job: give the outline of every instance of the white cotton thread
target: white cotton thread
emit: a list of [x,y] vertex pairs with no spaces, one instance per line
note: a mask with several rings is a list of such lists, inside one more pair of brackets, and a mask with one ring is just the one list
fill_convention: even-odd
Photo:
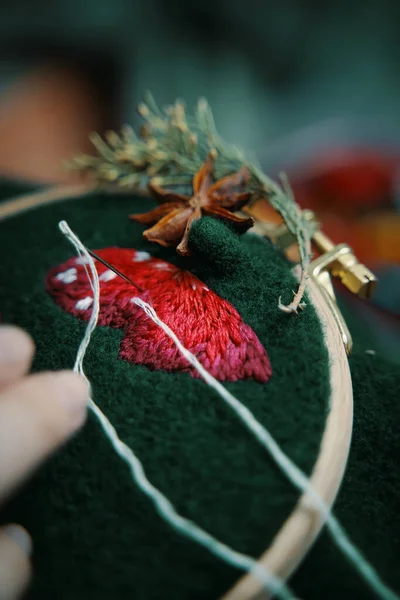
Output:
[[171,526],[180,533],[203,546],[230,565],[251,573],[258,577],[268,590],[283,600],[294,600],[294,597],[282,580],[268,571],[253,558],[244,554],[235,551],[209,534],[198,526],[192,521],[179,515],[172,504],[147,478],[141,462],[134,453],[119,437],[115,429],[99,407],[90,398],[90,407],[98,419],[104,431],[118,455],[128,464],[132,477],[138,486],[152,501],[157,511],[167,522]]
[[[282,579],[272,574],[252,557],[235,551],[209,534],[198,526],[194,522],[179,515],[172,504],[147,478],[142,463],[130,448],[119,438],[115,429],[108,419],[90,396],[89,399],[89,408],[97,418],[103,430],[117,454],[126,462],[129,467],[132,477],[138,486],[152,501],[157,511],[173,528],[186,537],[198,543],[227,563],[237,568],[254,574],[270,592],[283,600],[296,600],[289,588]],[[73,371],[80,373],[87,383],[90,391],[90,383],[83,370],[83,360],[92,334],[96,326],[99,313],[100,288],[98,276],[94,261],[78,238],[71,230],[65,221],[60,221],[59,226],[61,231],[73,245],[84,262],[80,263],[89,265],[90,269],[87,273],[94,300],[92,313],[83,338],[79,347]]]
[[[215,390],[225,402],[229,405],[267,451],[293,485],[302,492],[307,494],[308,498],[321,515],[334,541],[375,593],[384,600],[400,600],[399,596],[382,581],[376,571],[351,542],[344,529],[333,515],[330,509],[312,486],[308,478],[282,450],[267,429],[259,423],[249,409],[245,406],[209,373],[191,352],[185,348],[176,335],[158,316],[154,309],[140,298],[136,297],[130,300],[138,305],[173,341],[181,353],[198,372],[207,384]],[[270,573],[252,558],[236,552],[214,538],[190,521],[178,515],[169,500],[147,480],[142,465],[130,448],[120,440],[114,428],[94,402],[90,398],[90,407],[96,415],[116,451],[128,464],[135,481],[143,492],[152,499],[159,513],[176,529],[188,537],[206,547],[228,563],[253,573],[262,581],[270,591],[285,599],[293,597],[284,582]],[[94,262],[81,242],[64,221],[59,224],[60,229],[68,238],[80,254],[88,258],[91,274],[88,279],[94,295],[93,310],[83,339],[80,345],[74,369],[85,377],[82,366],[83,358],[93,330],[97,322],[99,310],[99,285],[97,272]]]
[[377,572],[362,555],[360,551],[353,545],[344,529],[332,513],[330,509],[312,486],[308,478],[283,451],[266,428],[258,422],[250,410],[235,397],[206,370],[192,353],[185,348],[176,335],[158,316],[152,307],[141,299],[136,297],[130,301],[141,307],[144,311],[174,342],[181,353],[198,372],[201,376],[223,399],[234,411],[253,434],[274,460],[293,485],[308,496],[314,506],[323,518],[330,534],[337,545],[347,557],[359,573],[382,600],[399,600],[399,596],[390,589],[380,578]]
[[[77,236],[70,229],[66,221],[59,222],[59,228],[76,249],[82,262],[80,264],[84,264],[87,273],[90,286],[93,292],[94,299],[92,312],[83,338],[79,347],[74,367],[74,371],[78,372],[83,376],[91,387],[84,373],[82,364],[92,333],[96,326],[98,320],[100,304],[99,302],[100,296],[100,287],[97,270],[93,260]],[[87,264],[90,270],[89,272],[86,268]]]

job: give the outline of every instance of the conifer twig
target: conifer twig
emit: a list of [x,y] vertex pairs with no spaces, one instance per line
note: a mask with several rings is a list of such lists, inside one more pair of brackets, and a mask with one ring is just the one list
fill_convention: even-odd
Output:
[[246,155],[241,149],[222,140],[216,129],[212,112],[206,100],[200,98],[194,116],[187,116],[184,102],[177,100],[175,104],[162,110],[158,107],[150,93],[137,108],[144,122],[138,136],[129,125],[123,127],[120,134],[111,131],[106,133],[104,141],[97,133],[91,134],[91,140],[97,151],[97,156],[79,155],[66,164],[69,168],[91,172],[99,182],[111,184],[135,191],[144,191],[149,183],[161,186],[178,186],[184,188],[190,186],[193,177],[211,151],[215,152],[215,178],[220,179],[246,166],[250,174],[247,190],[252,192],[254,198],[264,197],[282,217],[291,233],[296,236],[299,248],[302,272],[298,288],[291,302],[285,306],[279,298],[279,308],[287,313],[295,312],[306,305],[303,300],[307,278],[307,271],[311,256],[311,239],[313,232],[313,225],[304,219],[300,207],[296,204],[287,177],[282,175],[278,184],[264,173],[255,159]]

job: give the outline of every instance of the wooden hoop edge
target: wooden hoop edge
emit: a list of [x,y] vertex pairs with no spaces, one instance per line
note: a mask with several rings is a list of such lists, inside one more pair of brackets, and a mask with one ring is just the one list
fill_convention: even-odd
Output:
[[[321,321],[328,350],[330,363],[331,398],[329,411],[318,457],[309,482],[331,508],[342,482],[350,447],[353,419],[353,392],[349,364],[336,322],[315,282],[310,277],[308,293]],[[307,500],[307,494],[302,494],[294,510],[285,522],[267,550],[260,558],[259,562],[274,574],[286,580],[292,575],[306,555],[322,530],[323,520],[315,509],[311,508]],[[265,600],[272,597],[264,588],[260,581],[252,574],[246,574],[224,595],[221,600]]]
[[79,184],[63,185],[52,187],[34,192],[15,197],[0,203],[0,221],[44,204],[49,204],[58,201],[71,199],[90,192],[96,188],[93,183],[81,183]]

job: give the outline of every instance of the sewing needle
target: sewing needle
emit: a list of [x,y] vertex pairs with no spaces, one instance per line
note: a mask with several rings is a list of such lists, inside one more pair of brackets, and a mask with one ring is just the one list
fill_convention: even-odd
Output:
[[86,249],[87,251],[92,257],[100,262],[105,266],[115,273],[117,275],[135,287],[141,292],[144,292],[145,290],[135,283],[116,268],[100,257],[95,253],[89,249],[87,247]]

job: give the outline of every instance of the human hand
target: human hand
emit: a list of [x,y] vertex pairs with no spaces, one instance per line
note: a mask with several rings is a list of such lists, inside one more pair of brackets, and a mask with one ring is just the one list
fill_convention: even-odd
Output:
[[[9,326],[0,326],[0,503],[50,454],[79,428],[85,421],[88,390],[84,382],[78,375],[65,371],[27,375],[34,352],[34,344],[27,334],[18,328]],[[14,600],[20,597],[29,582],[31,572],[30,559],[32,543],[29,535],[20,525],[7,525],[0,528],[0,600]]]

